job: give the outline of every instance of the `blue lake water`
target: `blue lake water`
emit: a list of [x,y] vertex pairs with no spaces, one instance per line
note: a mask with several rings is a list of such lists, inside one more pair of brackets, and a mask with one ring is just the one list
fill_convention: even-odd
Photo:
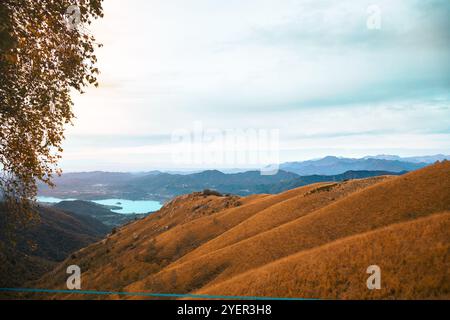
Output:
[[[121,207],[123,209],[115,209],[111,211],[122,214],[131,214],[135,213],[138,214],[147,213],[159,210],[162,206],[160,202],[156,201],[148,200],[137,200],[137,201],[122,199],[106,199],[102,200],[92,200],[91,202],[104,205]],[[54,203],[58,203],[62,201],[73,201],[78,199],[63,199],[52,197],[48,197],[41,196],[37,197],[37,202]]]

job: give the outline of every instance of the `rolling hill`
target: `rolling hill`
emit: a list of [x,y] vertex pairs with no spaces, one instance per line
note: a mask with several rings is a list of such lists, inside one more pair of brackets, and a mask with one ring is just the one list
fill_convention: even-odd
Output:
[[[219,295],[225,292],[229,295],[241,296],[245,295],[256,296],[294,297],[300,296],[309,298],[356,299],[365,298],[388,299],[411,298],[418,299],[449,299],[450,295],[448,246],[450,223],[450,211],[419,219],[397,224],[333,242],[329,244],[281,259],[257,269],[246,272],[221,283],[207,287],[194,293],[210,295]],[[363,271],[375,262],[382,267],[382,284],[387,289],[368,291],[365,284],[368,275]]]
[[[450,243],[450,162],[445,161],[401,176],[383,176],[337,182],[316,183],[273,195],[255,195],[246,197],[218,196],[196,193],[179,197],[168,203],[157,213],[123,227],[102,241],[86,247],[60,265],[33,285],[45,288],[64,288],[66,266],[77,263],[83,270],[83,289],[137,292],[195,293],[206,294],[317,298],[329,298],[444,299],[449,297]],[[382,271],[382,290],[371,291],[366,288],[366,267],[378,264]],[[81,298],[75,294],[53,296],[53,298]],[[84,298],[122,298],[116,295],[99,297],[89,296]]]

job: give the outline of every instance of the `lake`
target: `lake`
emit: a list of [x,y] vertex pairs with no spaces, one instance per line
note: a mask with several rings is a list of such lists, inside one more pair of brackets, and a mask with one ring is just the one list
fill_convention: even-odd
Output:
[[[103,205],[120,207],[123,209],[114,209],[110,211],[122,214],[131,214],[135,213],[138,214],[147,213],[159,210],[162,206],[161,202],[149,200],[137,200],[137,201],[122,199],[106,199],[102,200],[89,200],[92,202]],[[52,197],[37,196],[37,202],[54,203],[58,203],[62,201],[74,201],[78,199],[63,199]]]

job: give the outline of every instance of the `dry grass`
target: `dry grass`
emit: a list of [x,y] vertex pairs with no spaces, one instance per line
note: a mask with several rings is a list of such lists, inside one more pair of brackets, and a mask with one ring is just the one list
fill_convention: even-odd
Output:
[[[450,299],[450,212],[438,214],[432,216],[398,224],[359,235],[336,241],[318,248],[302,252],[274,262],[258,269],[248,272],[216,285],[197,292],[201,294],[214,294],[312,298],[331,299]],[[368,276],[366,270],[369,265],[378,265],[381,269],[381,290],[367,290],[366,283]]]
[[[197,194],[182,196],[164,206],[158,213],[122,228],[102,242],[92,245],[77,253],[75,259],[66,261],[37,284],[42,287],[63,288],[65,281],[65,267],[69,264],[78,263],[83,269],[83,289],[123,291],[172,292],[203,292],[221,294],[347,298],[448,298],[448,246],[449,242],[448,225],[450,205],[450,162],[444,162],[398,177],[380,177],[336,183],[324,183],[303,187],[276,195],[260,195],[243,198],[208,196]],[[365,286],[365,268],[372,263],[382,266],[385,290],[370,293]]]
[[373,178],[349,181],[339,184],[333,191],[329,190],[326,194],[319,194],[311,191],[330,186],[327,184],[315,184],[298,189],[299,192],[297,196],[279,202],[261,211],[239,224],[235,227],[228,230],[178,261],[179,262],[185,261],[225,247],[252,237],[261,233],[277,227],[291,221],[315,211],[327,205],[352,193],[384,180],[391,178],[389,177],[378,177]]

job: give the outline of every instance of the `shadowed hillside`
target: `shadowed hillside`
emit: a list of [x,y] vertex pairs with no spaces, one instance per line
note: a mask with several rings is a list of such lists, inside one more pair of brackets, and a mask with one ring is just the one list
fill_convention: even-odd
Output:
[[19,286],[30,280],[35,280],[50,270],[58,262],[62,261],[71,253],[101,239],[108,232],[109,228],[93,218],[72,213],[60,211],[54,208],[42,207],[38,210],[40,220],[28,227],[18,229],[15,236],[7,236],[6,231],[11,229],[5,218],[6,210],[4,204],[0,203],[0,287]]
[[[101,242],[91,245],[60,265],[35,285],[48,288],[64,288],[66,265],[79,264],[83,272],[83,289],[140,292],[203,293],[209,294],[323,298],[447,298],[449,293],[449,260],[450,162],[445,161],[402,176],[388,176],[349,181],[320,183],[306,186],[275,195],[258,195],[246,197],[208,195],[197,193],[179,197],[168,203],[157,213],[122,228]],[[383,289],[375,292],[366,288],[366,268],[374,263],[382,268]]]
[[[293,172],[300,175],[310,175],[314,174],[327,175],[336,175],[351,170],[355,171],[366,170],[378,170],[395,172],[410,171],[425,167],[428,163],[413,161],[415,162],[407,162],[415,159],[408,159],[402,160],[401,158],[391,159],[376,158],[368,157],[360,159],[342,158],[332,156],[328,156],[318,160],[311,160],[300,162],[295,162],[285,163],[280,166],[281,169],[289,172]],[[421,159],[422,161],[426,161],[426,159]]]

